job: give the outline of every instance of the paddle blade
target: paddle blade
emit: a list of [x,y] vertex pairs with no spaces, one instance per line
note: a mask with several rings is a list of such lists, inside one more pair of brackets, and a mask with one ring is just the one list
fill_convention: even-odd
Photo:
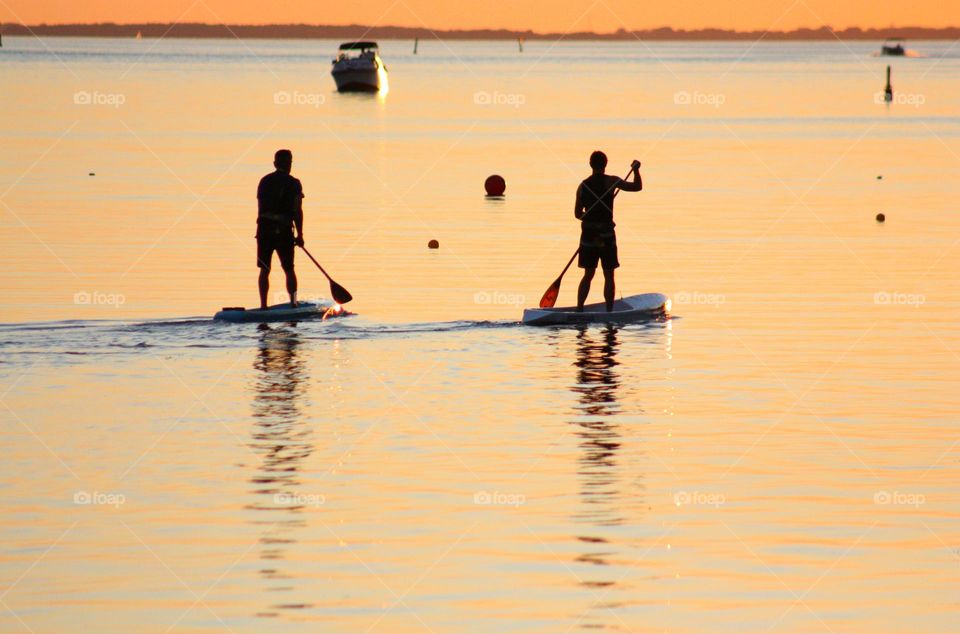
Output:
[[561,278],[558,278],[545,292],[541,299],[539,304],[540,308],[551,308],[555,306],[560,290]]
[[332,280],[330,280],[331,295],[335,302],[341,305],[343,305],[353,300],[352,295],[342,286]]

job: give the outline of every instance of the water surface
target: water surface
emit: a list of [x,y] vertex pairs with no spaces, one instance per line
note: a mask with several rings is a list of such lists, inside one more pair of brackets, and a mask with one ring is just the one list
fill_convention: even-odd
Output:
[[[955,630],[960,543],[957,434],[960,288],[957,281],[960,54],[948,43],[913,43],[927,58],[880,60],[872,43],[529,43],[521,56],[512,43],[420,42],[383,42],[391,91],[376,97],[337,95],[327,69],[336,43],[5,38],[0,173],[0,363],[2,420],[0,622],[2,631],[567,632],[594,629],[628,632],[935,632]],[[572,196],[592,149],[606,150],[614,173],[641,159],[646,190],[617,199],[622,292],[664,292],[673,298],[673,319],[620,327],[529,329],[517,324],[522,306],[534,304],[577,245]],[[208,317],[221,306],[255,304],[254,191],[276,148],[291,147],[305,189],[307,246],[356,297],[350,319],[267,326],[215,324]],[[325,280],[303,260],[297,262],[304,296],[326,296]],[[506,177],[506,198],[484,199],[482,181],[493,172]],[[892,64],[896,103],[876,104],[887,62]],[[572,302],[576,271],[564,280],[561,302]]]

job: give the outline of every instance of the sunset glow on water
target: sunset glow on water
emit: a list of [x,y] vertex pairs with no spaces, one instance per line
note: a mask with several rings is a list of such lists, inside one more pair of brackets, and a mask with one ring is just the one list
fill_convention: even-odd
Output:
[[[945,632],[955,630],[960,562],[959,285],[960,53],[948,42],[910,42],[924,57],[878,58],[879,42],[667,43],[525,42],[440,42],[380,41],[390,93],[338,94],[329,73],[337,41],[36,39],[4,37],[0,170],[0,426],[2,430],[0,632],[575,632]],[[618,294],[665,293],[671,316],[626,325],[535,328],[519,324],[579,246],[573,196],[596,148],[610,156],[609,172],[621,176],[639,158],[645,189],[617,195]],[[303,182],[306,245],[328,273],[354,296],[343,317],[266,325],[212,322],[221,307],[257,307],[256,190],[278,147],[293,150],[293,174]],[[297,249],[300,300],[330,299],[330,281]],[[564,277],[557,306],[573,305],[580,272],[575,263]],[[281,266],[274,261],[269,303],[287,302]],[[483,183],[493,173],[506,179],[505,196],[486,198]],[[886,64],[892,64],[893,103],[883,103]],[[589,301],[602,301],[599,271]]]

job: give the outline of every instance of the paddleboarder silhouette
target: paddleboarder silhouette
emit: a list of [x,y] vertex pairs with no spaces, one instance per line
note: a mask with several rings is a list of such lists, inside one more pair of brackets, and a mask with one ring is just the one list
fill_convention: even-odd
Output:
[[257,231],[257,264],[260,269],[259,280],[260,308],[266,310],[272,255],[276,252],[286,276],[286,288],[289,294],[291,306],[297,307],[297,279],[294,268],[294,256],[295,246],[304,247],[302,200],[304,196],[301,182],[290,174],[292,167],[292,152],[287,149],[280,149],[275,153],[274,162],[275,171],[263,177],[260,181],[257,192],[258,206]]
[[615,269],[619,267],[613,212],[614,197],[619,190],[634,192],[642,191],[642,182],[639,172],[641,162],[634,160],[631,166],[633,181],[628,181],[616,176],[606,174],[607,158],[603,152],[596,151],[591,154],[589,161],[593,174],[578,185],[574,214],[581,223],[581,234],[578,266],[585,270],[578,289],[577,310],[582,313],[598,263],[602,266],[604,277],[604,296],[607,313],[613,310],[615,291]]

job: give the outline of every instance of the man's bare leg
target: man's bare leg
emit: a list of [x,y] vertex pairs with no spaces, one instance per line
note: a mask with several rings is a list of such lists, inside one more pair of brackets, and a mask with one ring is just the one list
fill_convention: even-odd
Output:
[[260,269],[258,284],[259,284],[260,304],[261,309],[267,309],[267,297],[269,290],[269,271],[264,268]]
[[604,297],[606,305],[606,312],[612,312],[615,299],[615,269],[603,269],[605,281],[604,286]]
[[290,299],[291,306],[295,307],[298,305],[297,300],[297,295],[298,283],[295,271],[292,269],[288,271],[285,271],[286,275],[286,286]]
[[577,312],[583,312],[583,307],[588,296],[592,280],[595,273],[595,268],[585,269],[578,289]]

